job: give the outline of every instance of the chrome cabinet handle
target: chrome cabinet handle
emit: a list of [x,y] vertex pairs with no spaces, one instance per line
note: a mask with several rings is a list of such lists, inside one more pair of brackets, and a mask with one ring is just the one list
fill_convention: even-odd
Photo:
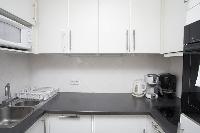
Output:
[[133,49],[135,52],[135,30],[133,30]]
[[59,119],[79,119],[81,117],[78,115],[61,115],[57,117],[59,117]]
[[70,29],[69,31],[69,48],[70,52],[72,48],[71,42],[72,44],[72,34]]
[[126,34],[126,49],[128,53],[129,51],[129,31],[127,29]]

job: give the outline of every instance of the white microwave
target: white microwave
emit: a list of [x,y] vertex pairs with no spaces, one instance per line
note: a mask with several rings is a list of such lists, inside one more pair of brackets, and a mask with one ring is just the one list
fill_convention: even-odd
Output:
[[32,46],[32,29],[21,24],[8,18],[4,16],[0,15],[0,47],[14,49],[26,50],[30,50]]

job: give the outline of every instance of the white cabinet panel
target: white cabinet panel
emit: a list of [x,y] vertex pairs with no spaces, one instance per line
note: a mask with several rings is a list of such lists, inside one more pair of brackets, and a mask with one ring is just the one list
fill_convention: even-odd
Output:
[[34,123],[25,133],[46,133],[45,120],[43,117],[41,118]]
[[183,45],[184,29],[186,12],[186,8],[183,0],[165,0],[164,3],[164,15],[163,29],[162,34],[163,32],[163,42],[162,53],[169,53],[183,51]]
[[200,20],[200,4],[198,4],[198,5],[187,11],[186,18],[186,25],[190,24],[196,21]]
[[134,115],[132,116],[95,116],[94,119],[94,125],[95,133],[145,133],[146,131],[146,116],[140,116]]
[[[80,116],[80,118],[78,117],[79,118],[74,117],[74,115],[49,115],[47,119],[46,118],[47,124],[47,133],[79,133],[91,133],[92,129],[91,116]],[[69,117],[71,116],[71,118]]]
[[33,3],[34,5],[34,0],[0,0],[0,8],[1,8],[20,18],[32,24],[34,24],[34,8]]
[[67,0],[39,0],[38,3],[38,15],[39,13],[38,20],[38,42],[37,49],[36,47],[38,53],[63,53],[67,52],[65,51],[67,44]]
[[98,0],[69,0],[69,25],[69,50],[70,53],[97,53],[98,51]]
[[200,130],[200,125],[199,125],[188,117],[186,115],[182,114],[181,113],[180,122],[180,128],[183,129],[183,133],[198,133]]
[[[160,53],[160,40],[161,26],[160,28],[161,22],[160,23],[161,17],[161,0],[133,0],[132,5],[132,9],[131,13],[132,19],[131,18],[132,22],[131,30],[132,28],[131,35],[131,44],[135,51],[135,53]],[[133,32],[134,30],[135,34]]]
[[99,0],[99,52],[102,53],[127,53],[128,51],[129,39],[128,34],[130,26],[130,0]]

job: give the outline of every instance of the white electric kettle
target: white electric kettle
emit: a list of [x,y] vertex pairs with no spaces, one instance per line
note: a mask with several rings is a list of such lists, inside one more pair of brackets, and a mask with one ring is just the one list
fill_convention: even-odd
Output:
[[143,97],[145,95],[146,91],[146,82],[145,84],[144,80],[140,79],[142,80],[135,80],[133,85],[132,94],[133,96],[138,97]]

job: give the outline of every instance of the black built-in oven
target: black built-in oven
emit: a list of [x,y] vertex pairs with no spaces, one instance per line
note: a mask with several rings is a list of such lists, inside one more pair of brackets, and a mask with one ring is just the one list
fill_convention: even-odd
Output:
[[183,86],[181,102],[181,112],[191,117],[193,117],[193,119],[199,122],[200,122],[200,86],[197,86],[196,84],[199,70],[200,62],[200,21],[198,21],[184,27],[184,46],[183,65],[183,82],[182,84]]

